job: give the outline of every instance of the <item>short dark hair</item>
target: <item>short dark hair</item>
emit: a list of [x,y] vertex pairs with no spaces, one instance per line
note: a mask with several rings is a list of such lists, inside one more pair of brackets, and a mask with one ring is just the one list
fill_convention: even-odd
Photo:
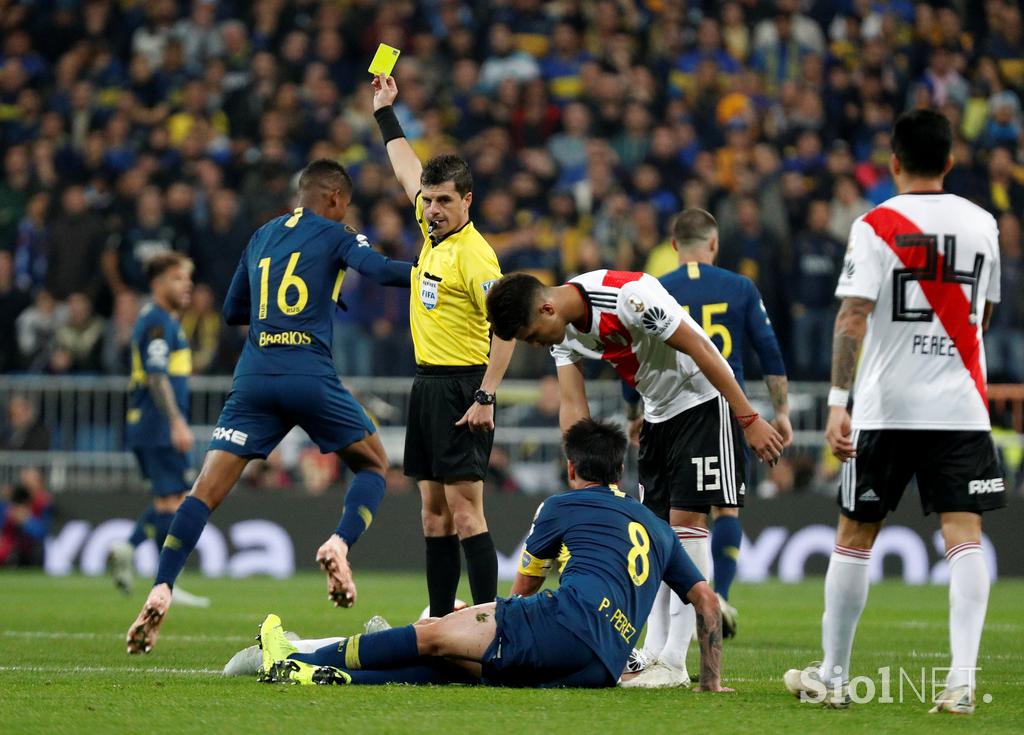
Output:
[[340,191],[345,194],[351,193],[353,189],[352,180],[345,168],[338,162],[330,159],[322,158],[313,161],[304,168],[299,176],[298,187],[300,191],[307,191],[316,188],[330,192],[336,190]]
[[686,246],[703,243],[718,227],[716,219],[706,210],[699,208],[689,208],[679,213],[675,218],[672,226],[673,236],[679,245]]
[[892,135],[892,150],[902,167],[908,174],[933,177],[942,175],[945,170],[952,146],[952,130],[949,120],[942,114],[926,109],[916,109],[902,114],[895,122]]
[[564,448],[567,458],[573,463],[576,475],[583,480],[609,485],[618,482],[621,476],[628,439],[622,429],[613,424],[585,418],[572,425],[564,434]]
[[156,254],[148,259],[144,266],[144,272],[147,282],[151,282],[162,275],[169,270],[175,267],[182,266],[191,272],[193,268],[193,263],[188,257],[181,253],[176,251],[165,251]]
[[517,273],[502,277],[488,292],[486,302],[489,321],[495,334],[502,340],[514,340],[520,329],[529,325],[534,320],[533,308],[545,286],[531,274]]
[[453,154],[443,154],[430,159],[423,168],[420,180],[421,186],[438,186],[448,181],[452,181],[457,192],[463,197],[473,190],[473,179],[469,164],[462,158]]

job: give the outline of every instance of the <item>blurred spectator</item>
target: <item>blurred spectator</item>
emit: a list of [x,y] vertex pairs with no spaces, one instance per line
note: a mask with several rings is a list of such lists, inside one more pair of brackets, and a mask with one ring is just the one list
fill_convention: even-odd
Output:
[[31,182],[31,171],[28,151],[24,145],[11,145],[6,151],[4,158],[4,176],[0,184],[0,248],[10,250],[15,240],[18,224],[23,216],[28,199]]
[[987,189],[981,195],[987,209],[993,213],[1018,212],[1024,211],[1024,187],[1017,178],[1020,174],[1013,158],[1013,154],[1010,149],[1001,146],[991,150],[989,155]]
[[[101,355],[102,368],[105,373],[115,375],[127,375],[131,369],[131,338],[140,308],[139,296],[131,291],[123,290],[114,299],[112,315],[106,326],[103,337]],[[195,354],[193,349],[193,360]]]
[[30,372],[38,372],[48,365],[55,335],[59,327],[66,322],[68,309],[64,304],[57,302],[47,290],[41,289],[36,294],[32,305],[20,313],[15,322],[21,365]]
[[557,378],[550,375],[545,375],[540,380],[538,384],[539,393],[536,402],[524,416],[519,423],[524,426],[559,427],[559,419],[560,397]]
[[835,238],[844,242],[848,240],[851,226],[856,219],[867,212],[872,208],[871,203],[862,197],[857,183],[852,177],[842,176],[836,181],[830,205],[829,233]]
[[148,289],[144,274],[144,263],[156,254],[174,249],[182,250],[186,247],[181,236],[165,217],[161,193],[156,187],[146,187],[138,196],[134,219],[123,234],[117,233],[112,237],[105,260],[107,279],[114,294],[125,288],[144,294]]
[[495,23],[491,28],[488,37],[489,52],[481,67],[480,74],[480,86],[486,92],[493,92],[501,81],[509,79],[521,82],[540,77],[540,69],[535,59],[528,54],[515,48],[513,36],[508,26],[502,23]]
[[226,327],[218,310],[214,292],[208,284],[198,283],[193,290],[190,306],[181,316],[181,326],[192,351],[192,374],[209,374],[216,361],[222,341],[221,336]]
[[99,265],[106,232],[101,217],[89,209],[85,188],[74,183],[62,193],[59,213],[50,226],[49,231],[50,254],[47,259],[46,287],[54,297],[60,300],[66,299],[71,293],[83,293],[95,300],[98,296],[104,279]]
[[985,343],[989,377],[994,381],[1024,382],[1024,290],[1020,285],[1024,280],[1024,254],[1022,250],[1021,222],[1018,216],[1007,212],[998,218],[1001,258],[1000,269],[1001,301],[994,309],[990,327],[985,336]]
[[216,304],[222,304],[242,253],[253,231],[241,215],[237,194],[229,189],[220,189],[210,197],[210,215],[208,224],[197,231],[193,248],[192,258],[195,264],[195,282],[206,284],[212,289]]
[[[10,252],[0,250],[0,345],[4,345],[0,352],[0,372],[10,372],[21,366],[20,351],[16,321],[30,303],[30,297],[15,285],[13,262]],[[15,344],[19,345],[19,349],[14,349]]]
[[28,201],[25,213],[18,225],[14,254],[15,283],[20,290],[31,293],[44,285],[47,274],[47,265],[50,249],[47,218],[49,203],[49,194],[45,192],[37,192]]
[[829,234],[829,203],[820,199],[811,201],[808,211],[806,229],[799,234],[794,242],[793,263],[789,273],[793,350],[795,366],[794,378],[807,380],[828,380],[831,361],[831,348],[835,308],[834,293],[845,250],[845,243]]
[[[93,306],[88,297],[81,293],[73,293],[67,299],[67,320],[57,328],[54,337],[54,351],[51,357],[50,367],[53,372],[99,372],[102,364],[102,340],[105,330],[104,320],[93,313]],[[64,357],[58,355],[66,355],[66,366]]]
[[44,540],[52,524],[54,512],[52,498],[45,489],[41,472],[35,469],[22,469],[18,483],[0,492],[0,567],[38,567],[43,565]]
[[8,451],[44,451],[50,448],[50,439],[48,430],[38,418],[37,409],[25,395],[15,393],[9,398],[7,406],[7,420],[3,435],[2,448]]

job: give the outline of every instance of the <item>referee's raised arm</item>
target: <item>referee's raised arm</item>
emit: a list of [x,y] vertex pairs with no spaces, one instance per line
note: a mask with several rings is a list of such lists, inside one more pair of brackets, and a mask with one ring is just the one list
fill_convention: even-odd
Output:
[[483,483],[493,442],[496,392],[511,359],[514,343],[492,337],[486,311],[486,293],[502,275],[493,249],[473,225],[470,216],[473,182],[468,164],[456,155],[441,155],[421,164],[405,136],[393,106],[398,92],[394,78],[381,75],[374,78],[374,111],[394,172],[413,205],[424,241],[411,275],[410,326],[418,366],[410,397],[404,461],[404,473],[417,481],[423,505],[423,528],[426,539],[427,577],[431,616],[442,616],[453,610],[460,573],[460,544],[465,555],[474,604],[493,601],[497,592],[497,559],[483,512]]
[[397,84],[393,77],[378,74],[372,82],[374,90],[373,103],[374,116],[381,131],[388,155],[395,173],[410,201],[415,204],[417,195],[420,190],[420,178],[423,170],[423,166],[405,136],[392,106],[398,94]]

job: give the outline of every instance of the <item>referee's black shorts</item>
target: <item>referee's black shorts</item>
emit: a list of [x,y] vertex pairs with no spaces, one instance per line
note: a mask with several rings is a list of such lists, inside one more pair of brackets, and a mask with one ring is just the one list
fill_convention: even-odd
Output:
[[467,426],[454,426],[473,403],[474,393],[479,389],[486,366],[421,366],[417,370],[410,396],[404,455],[404,473],[417,481],[424,480],[443,482],[484,479],[494,438],[494,431],[471,432]]

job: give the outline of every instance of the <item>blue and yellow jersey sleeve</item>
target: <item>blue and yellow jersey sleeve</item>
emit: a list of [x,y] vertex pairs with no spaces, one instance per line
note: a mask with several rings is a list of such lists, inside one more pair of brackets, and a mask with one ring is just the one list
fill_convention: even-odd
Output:
[[174,377],[188,377],[191,373],[191,350],[179,324],[163,311],[152,306],[141,316],[136,328],[132,346],[132,383],[144,383],[146,375],[165,374]]
[[745,314],[745,327],[750,340],[758,356],[763,375],[786,375],[786,370],[780,346],[760,294],[755,284],[748,279],[744,279],[748,293]]
[[559,519],[557,498],[551,498],[540,505],[536,514],[522,553],[518,572],[528,576],[545,577],[553,567],[556,560],[564,546],[562,524]]

